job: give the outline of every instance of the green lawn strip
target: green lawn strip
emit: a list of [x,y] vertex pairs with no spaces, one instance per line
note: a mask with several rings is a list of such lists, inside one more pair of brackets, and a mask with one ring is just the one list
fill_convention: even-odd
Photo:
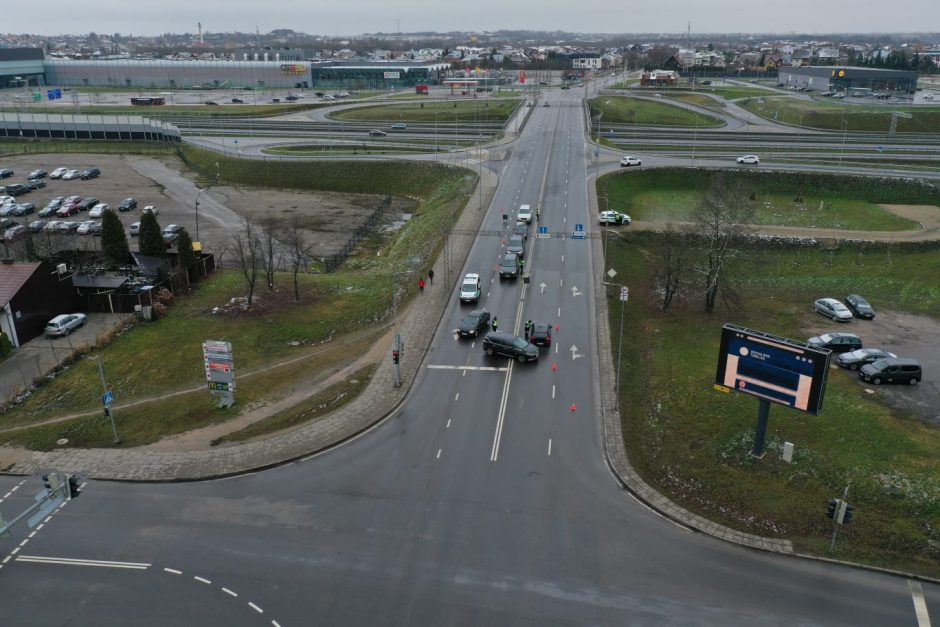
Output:
[[318,420],[336,411],[357,397],[367,386],[376,368],[375,363],[355,371],[343,380],[332,385],[292,408],[240,430],[218,438],[213,444],[242,441],[273,433],[302,424]]
[[667,102],[646,100],[638,98],[617,96],[599,96],[589,100],[592,116],[602,113],[601,124],[626,124],[689,127],[716,127],[723,126],[724,122],[717,118],[671,104]]
[[888,132],[890,128],[891,113],[895,111],[906,112],[913,116],[909,119],[899,117],[896,128],[897,132],[921,133],[940,133],[940,106],[914,106],[905,105],[889,106],[844,104],[840,102],[826,102],[801,100],[786,96],[759,99],[753,98],[737,102],[741,107],[768,120],[799,126],[824,130],[841,131],[844,119],[847,132],[861,131],[880,132]]
[[[880,207],[878,203],[905,204],[940,204],[940,195],[930,186],[915,186],[902,181],[891,182],[880,178],[868,180],[863,177],[842,177],[804,173],[760,172],[740,170],[727,170],[722,173],[732,184],[738,180],[753,190],[757,224],[869,230],[899,231],[917,229],[918,223],[895,215]],[[666,222],[688,221],[716,170],[663,168],[613,173],[604,177],[598,182],[598,192],[610,207],[625,211],[635,220]],[[803,202],[794,201],[798,194]],[[820,202],[826,205],[820,210]]]
[[175,145],[166,143],[150,142],[115,142],[88,140],[54,140],[0,140],[0,156],[12,156],[27,153],[48,154],[63,153],[93,153],[116,154],[165,155],[173,153]]
[[724,104],[706,95],[693,93],[684,92],[682,93],[669,93],[665,95],[669,98],[674,99],[700,106],[705,107],[720,109],[724,108]]
[[421,102],[357,107],[338,111],[328,114],[333,119],[348,121],[392,122],[435,122],[435,118],[442,123],[496,122],[503,123],[510,117],[520,103],[519,99],[502,99],[495,101],[484,99],[449,102]]
[[[831,267],[825,250],[751,250],[737,265],[741,306],[731,316],[701,314],[700,299],[693,293],[683,308],[661,315],[651,286],[653,236],[633,234],[611,243],[610,264],[638,294],[625,310],[623,363],[632,366],[620,390],[625,445],[634,467],[647,479],[684,507],[737,529],[761,535],[793,539],[797,550],[825,554],[832,526],[824,514],[827,499],[840,495],[845,484],[851,482],[849,501],[856,505],[856,522],[843,528],[835,557],[938,576],[940,567],[925,543],[940,525],[940,482],[935,471],[940,447],[940,431],[889,410],[877,394],[866,394],[853,372],[831,370],[822,415],[815,417],[777,406],[771,409],[767,455],[761,462],[749,457],[758,407],[754,398],[712,391],[721,323],[729,321],[796,339],[805,339],[804,327],[819,324],[819,318],[810,312],[809,303],[821,295],[861,291],[883,308],[908,308],[898,283],[913,283],[923,292],[940,292],[940,273],[936,272],[940,251],[911,248],[893,255],[890,267],[872,256],[863,271],[848,272],[856,257],[855,251],[841,250]],[[785,440],[797,446],[793,465],[782,462],[779,452]],[[618,333],[620,309],[612,297],[609,320],[613,334]],[[859,274],[871,275],[871,282],[858,283]],[[940,313],[935,303],[928,308],[933,315]],[[900,278],[908,267],[916,273]]]
[[[147,107],[112,105],[83,105],[80,112],[84,115],[105,115],[140,116],[149,118],[170,120],[181,117],[232,118],[267,117],[326,107],[335,104],[330,102],[300,103],[240,104],[227,104],[223,101],[217,106],[207,106],[203,104]],[[58,115],[63,113],[69,115],[73,114],[72,109],[64,110],[59,107],[41,107],[33,111],[37,113]],[[0,112],[15,112],[16,108],[0,107]]]

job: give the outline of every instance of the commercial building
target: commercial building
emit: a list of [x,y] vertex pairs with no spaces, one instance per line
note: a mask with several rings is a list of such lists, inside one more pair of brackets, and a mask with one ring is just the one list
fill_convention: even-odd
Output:
[[44,55],[42,49],[36,48],[0,48],[0,89],[29,86],[36,86],[44,84]]
[[305,62],[284,61],[148,60],[51,60],[45,60],[45,80],[48,85],[79,87],[103,86],[133,88],[164,88],[171,89],[194,88],[288,88],[309,86],[309,64]]
[[870,68],[835,66],[809,66],[807,67],[780,67],[778,73],[778,84],[785,87],[803,88],[815,92],[843,92],[853,95],[859,95],[898,92],[913,93],[916,89],[918,76],[918,72]]
[[334,89],[338,88],[355,89],[380,89],[404,87],[412,87],[419,84],[439,85],[450,68],[450,63],[427,63],[350,62],[330,62],[312,63],[312,87],[317,88]]

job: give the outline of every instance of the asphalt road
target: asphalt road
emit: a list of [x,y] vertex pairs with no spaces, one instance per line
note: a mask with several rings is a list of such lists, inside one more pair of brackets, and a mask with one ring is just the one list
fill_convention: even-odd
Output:
[[[465,308],[454,297],[437,330],[424,368],[403,408],[379,426],[338,449],[282,468],[224,481],[163,485],[88,484],[83,495],[62,507],[34,533],[19,527],[0,552],[0,616],[10,625],[579,625],[918,625],[917,602],[940,614],[940,588],[887,575],[741,549],[673,525],[630,498],[616,482],[603,461],[593,340],[594,314],[589,240],[531,239],[527,255],[532,283],[500,281],[494,271],[504,238],[484,235],[476,240],[464,270],[484,275],[483,305],[500,317],[502,330],[519,330],[525,318],[559,325],[555,344],[535,365],[487,358],[477,343],[455,340],[452,331]],[[553,106],[536,110],[503,166],[501,183],[482,223],[484,232],[503,230],[503,212],[512,217],[519,204],[539,205],[548,233],[596,229],[588,213],[586,164],[590,163],[580,107]],[[7,516],[26,507],[41,487],[39,480],[0,477],[0,506]],[[111,563],[52,562],[48,559],[106,560]],[[430,289],[451,289],[440,281]]]

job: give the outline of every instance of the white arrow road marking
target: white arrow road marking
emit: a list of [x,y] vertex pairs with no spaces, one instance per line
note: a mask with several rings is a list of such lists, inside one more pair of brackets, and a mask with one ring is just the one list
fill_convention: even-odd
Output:
[[571,355],[573,360],[584,357],[584,354],[578,353],[578,349],[577,348],[573,343],[570,349]]
[[539,285],[540,289],[540,293],[544,293],[546,287],[546,283],[545,282],[541,282]]
[[581,293],[576,286],[572,286],[571,289],[573,298],[574,297],[581,295]]

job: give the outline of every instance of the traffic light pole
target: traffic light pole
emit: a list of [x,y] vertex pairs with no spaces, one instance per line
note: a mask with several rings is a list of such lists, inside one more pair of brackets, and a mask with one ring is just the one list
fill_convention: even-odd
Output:
[[[44,508],[50,502],[61,496],[63,500],[72,498],[69,481],[72,476],[55,473],[50,473],[43,478],[48,482],[49,487],[46,492],[41,498],[37,495],[38,500],[26,510],[7,523],[0,517],[0,538],[4,537],[8,537],[9,532],[14,526],[25,518]],[[52,503],[49,507],[55,507],[56,503]]]

